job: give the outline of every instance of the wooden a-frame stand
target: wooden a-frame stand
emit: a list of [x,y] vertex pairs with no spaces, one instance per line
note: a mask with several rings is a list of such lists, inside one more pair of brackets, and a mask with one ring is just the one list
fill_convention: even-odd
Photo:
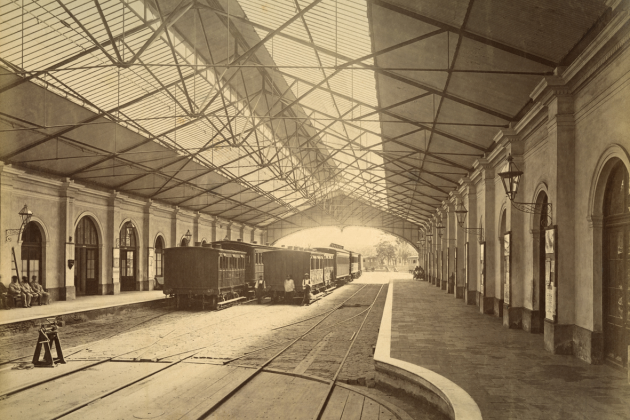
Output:
[[[54,367],[59,363],[65,364],[65,362],[58,335],[57,330],[57,325],[53,318],[52,322],[50,319],[48,325],[42,325],[39,331],[39,335],[35,351],[32,362],[35,367]],[[44,360],[40,361],[40,355],[43,346],[44,352]],[[55,348],[57,357],[53,359],[52,352],[53,346]]]

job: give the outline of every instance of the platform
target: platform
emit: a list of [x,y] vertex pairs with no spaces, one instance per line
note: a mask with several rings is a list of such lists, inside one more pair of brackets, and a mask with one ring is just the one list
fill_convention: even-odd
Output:
[[136,292],[125,292],[115,295],[106,295],[88,296],[80,297],[74,300],[64,301],[55,301],[48,305],[35,305],[30,308],[17,307],[10,310],[0,310],[0,328],[5,327],[10,324],[17,324],[26,322],[39,320],[50,317],[57,317],[75,314],[79,314],[124,306],[147,303],[159,300],[164,300],[166,295],[161,291],[138,291]]
[[543,336],[504,328],[500,318],[480,314],[477,307],[465,305],[463,301],[425,282],[408,280],[393,280],[389,291],[394,294],[392,301],[390,354],[393,358],[425,368],[455,383],[473,398],[480,409],[484,420],[505,419],[575,419],[619,420],[630,418],[630,386],[627,382],[627,372],[604,365],[590,365],[571,356],[554,355],[544,350]]

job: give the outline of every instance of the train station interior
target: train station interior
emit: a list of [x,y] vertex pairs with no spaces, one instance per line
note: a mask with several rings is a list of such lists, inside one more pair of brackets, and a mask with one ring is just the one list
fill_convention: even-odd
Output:
[[[341,298],[365,282],[362,305],[382,311],[364,321],[378,338],[368,344],[374,381],[389,395],[400,392],[437,409],[434,419],[629,419],[630,411],[630,0],[0,0],[0,279],[6,289],[14,276],[31,278],[50,294],[49,305],[0,312],[0,349],[47,317],[91,318],[90,310],[118,317],[125,306],[162,304],[166,253],[168,248],[209,246],[223,240],[270,248],[289,235],[321,227],[366,227],[389,233],[413,246],[423,275],[417,282],[406,273],[367,273],[335,292]],[[367,387],[370,377],[334,392],[335,375],[318,417],[315,406],[290,409],[286,418],[379,418],[420,418],[411,402],[399,412],[385,401],[377,403],[350,387]],[[118,414],[121,418],[211,418],[214,409],[177,417],[165,408],[159,413]],[[0,400],[32,385],[0,389]],[[0,377],[13,360],[1,356]],[[260,375],[251,384],[279,383]],[[247,417],[235,408],[225,415]],[[76,418],[93,418],[76,408]],[[306,317],[292,309],[285,316]],[[279,320],[259,328],[278,328]],[[324,334],[320,344],[335,340]]]

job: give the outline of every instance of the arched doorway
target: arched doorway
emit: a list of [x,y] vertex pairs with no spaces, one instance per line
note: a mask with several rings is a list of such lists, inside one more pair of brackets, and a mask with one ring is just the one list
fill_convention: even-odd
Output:
[[136,289],[137,246],[137,238],[135,226],[132,222],[126,222],[121,229],[120,234],[120,281],[121,291],[135,291]]
[[31,221],[26,225],[22,234],[21,257],[22,266],[21,269],[21,275],[27,277],[30,281],[34,275],[38,283],[42,284],[42,235],[40,229],[35,222]]
[[164,241],[162,237],[158,236],[155,242],[155,259],[156,269],[155,273],[156,279],[157,284],[163,285],[164,281],[163,279],[164,271]]
[[77,296],[90,295],[94,295],[98,293],[98,274],[100,270],[98,254],[99,248],[97,231],[94,222],[88,217],[83,217],[79,222],[75,230],[75,256],[74,277],[75,292]]
[[628,347],[630,343],[630,306],[628,302],[630,289],[630,193],[628,172],[621,160],[613,168],[609,176],[604,198],[603,273],[603,289],[604,353],[607,360],[619,366],[628,367]]

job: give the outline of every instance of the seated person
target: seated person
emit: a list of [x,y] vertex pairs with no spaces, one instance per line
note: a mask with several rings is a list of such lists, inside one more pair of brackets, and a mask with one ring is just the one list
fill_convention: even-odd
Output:
[[22,280],[19,284],[23,294],[28,295],[27,302],[27,306],[25,306],[31,308],[31,305],[33,298],[39,297],[39,295],[33,292],[28,282],[28,278],[26,276],[22,276]]
[[12,276],[12,280],[10,284],[9,283],[8,294],[9,299],[11,306],[13,303],[13,299],[16,297],[20,297],[24,308],[30,307],[31,295],[23,292],[19,282],[17,276]]
[[8,289],[2,282],[2,277],[0,274],[0,302],[1,306],[5,309],[11,309],[8,302]]
[[33,292],[39,295],[41,304],[49,304],[50,302],[50,294],[43,289],[43,288],[37,281],[37,276],[33,274],[30,284],[30,286]]

